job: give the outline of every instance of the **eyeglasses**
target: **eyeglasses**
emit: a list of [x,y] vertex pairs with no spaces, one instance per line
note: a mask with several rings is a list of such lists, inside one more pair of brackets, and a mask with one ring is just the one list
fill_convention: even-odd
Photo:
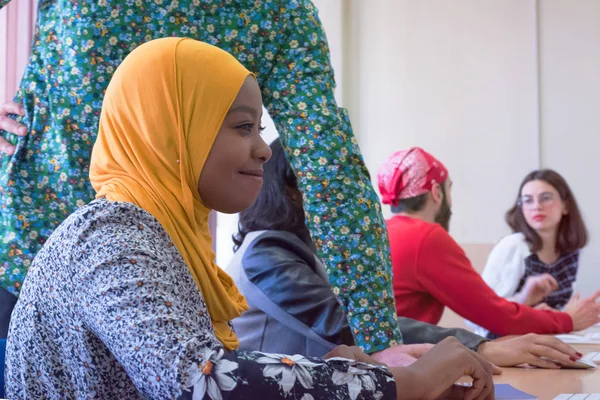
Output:
[[[537,198],[537,205],[541,206],[541,207],[553,205],[556,199],[555,194],[546,192],[541,194]],[[519,199],[518,204],[523,208],[531,209],[536,207],[535,197],[530,195],[524,195]]]

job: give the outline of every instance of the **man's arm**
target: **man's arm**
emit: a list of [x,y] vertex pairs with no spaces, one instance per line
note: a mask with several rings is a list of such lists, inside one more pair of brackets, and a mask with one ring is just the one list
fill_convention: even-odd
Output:
[[534,333],[545,334],[568,332],[573,329],[572,319],[567,313],[536,310],[530,307],[509,301],[499,296],[488,286],[474,269],[462,249],[442,227],[435,227],[422,243],[419,252],[417,277],[423,288],[440,302],[468,320],[496,334],[503,335]]
[[403,335],[403,340],[405,344],[412,344],[429,343],[436,344],[450,336],[456,337],[464,346],[476,352],[481,344],[488,340],[467,330],[458,328],[446,328],[412,319],[403,317],[398,317],[398,323]]

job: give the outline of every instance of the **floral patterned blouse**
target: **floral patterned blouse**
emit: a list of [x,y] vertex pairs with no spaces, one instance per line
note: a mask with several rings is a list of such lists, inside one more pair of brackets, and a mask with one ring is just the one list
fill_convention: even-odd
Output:
[[[90,154],[96,135],[104,92],[115,69],[129,52],[146,41],[167,36],[191,37],[220,47],[230,52],[250,70],[257,74],[264,102],[275,123],[298,178],[299,187],[304,194],[307,223],[321,258],[327,267],[332,286],[344,305],[357,344],[368,352],[383,349],[402,340],[396,320],[387,234],[379,204],[345,110],[337,107],[334,97],[335,84],[326,39],[316,9],[309,0],[39,0],[39,10],[31,57],[14,101],[25,104],[26,116],[19,120],[29,128],[30,134],[22,138],[0,133],[18,145],[14,156],[0,158],[0,282],[0,286],[17,295],[33,258],[56,227],[70,214],[93,199],[94,193],[88,179]],[[10,0],[0,0],[1,8]]]
[[13,313],[7,348],[6,382],[7,396],[11,399],[102,399],[173,398],[214,399],[286,398],[295,399],[396,399],[396,385],[387,369],[338,358],[330,360],[254,352],[225,352],[216,337],[202,296],[182,257],[159,222],[144,210],[130,203],[110,202],[101,198],[78,210],[54,231],[32,264]]

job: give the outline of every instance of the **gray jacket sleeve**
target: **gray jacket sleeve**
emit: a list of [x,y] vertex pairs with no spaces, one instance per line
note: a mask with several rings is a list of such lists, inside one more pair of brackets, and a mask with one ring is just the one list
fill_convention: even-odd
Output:
[[408,318],[402,317],[398,317],[399,326],[402,333],[404,344],[430,343],[435,344],[450,336],[454,336],[466,347],[476,352],[480,344],[488,340],[483,337],[479,336],[464,329],[456,328],[443,328],[438,326]]

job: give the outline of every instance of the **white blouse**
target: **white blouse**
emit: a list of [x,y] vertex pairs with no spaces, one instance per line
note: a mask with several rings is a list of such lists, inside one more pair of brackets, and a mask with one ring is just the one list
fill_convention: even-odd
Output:
[[[509,298],[515,295],[519,284],[525,273],[526,264],[525,259],[531,255],[531,251],[522,233],[515,233],[505,237],[496,244],[489,256],[482,275],[483,280],[494,290],[497,295],[505,298]],[[472,328],[475,333],[485,337],[489,332],[485,329],[465,319],[466,324]]]
[[489,256],[482,275],[483,280],[501,297],[510,298],[516,294],[519,283],[525,273],[526,265],[524,260],[532,254],[523,234],[521,233],[515,233],[504,238],[494,247]]

